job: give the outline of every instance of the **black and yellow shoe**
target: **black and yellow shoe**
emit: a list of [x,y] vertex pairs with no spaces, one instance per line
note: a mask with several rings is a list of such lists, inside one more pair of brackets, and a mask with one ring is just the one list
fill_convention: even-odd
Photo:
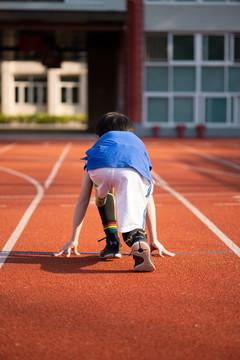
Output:
[[129,234],[129,242],[131,245],[131,253],[133,254],[133,258],[135,261],[134,267],[134,271],[143,272],[150,272],[156,269],[152,259],[150,247],[147,241],[147,235],[145,231],[141,229],[136,229]]
[[116,232],[113,233],[109,233],[105,238],[98,240],[101,241],[105,239],[106,239],[106,245],[104,249],[100,252],[100,259],[104,259],[121,258],[120,247],[120,240]]

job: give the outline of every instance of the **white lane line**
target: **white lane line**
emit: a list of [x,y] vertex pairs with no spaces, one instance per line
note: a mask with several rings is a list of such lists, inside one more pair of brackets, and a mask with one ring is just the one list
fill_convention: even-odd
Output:
[[[44,195],[44,189],[38,181],[33,178],[29,176],[14,170],[0,166],[0,171],[6,172],[12,175],[22,178],[26,180],[35,186],[37,190],[37,194],[25,212],[14,231],[10,237],[0,253],[0,270],[3,265],[17,241],[24,229],[33,213]],[[65,148],[59,158],[48,178],[45,183],[46,184],[50,185],[60,166],[71,146],[70,142]]]
[[3,153],[9,150],[10,150],[17,145],[16,143],[12,143],[10,144],[5,146],[1,148],[0,149],[0,153]]
[[64,160],[64,159],[69,151],[72,145],[71,143],[68,143],[65,147],[61,154],[60,155],[51,172],[44,184],[44,186],[46,189],[49,188],[49,187],[57,173],[61,165]]
[[214,224],[202,213],[185,198],[179,193],[170,187],[156,172],[152,171],[152,174],[156,182],[155,184],[170,193],[176,198],[185,206],[201,221],[226,245],[239,257],[240,257],[240,248],[229,238]]
[[235,173],[231,172],[221,171],[208,168],[204,168],[196,166],[182,164],[171,162],[172,163],[162,162],[162,161],[157,163],[160,165],[180,168],[194,170],[198,172],[214,174],[219,175],[235,177],[240,178],[240,174]]
[[5,261],[10,253],[13,247],[17,241],[23,231],[29,220],[34,211],[41,200],[44,194],[44,190],[42,186],[34,179],[29,176],[26,175],[14,170],[8,168],[0,167],[0,171],[6,172],[10,174],[24,179],[29,182],[35,186],[37,190],[37,194],[34,198],[22,217],[17,226],[10,237],[0,253],[0,270],[3,265]]
[[240,171],[240,165],[228,160],[217,157],[213,155],[211,155],[207,153],[192,147],[185,145],[183,145],[179,143],[177,143],[177,145],[185,149],[190,152],[199,154],[201,156],[215,162],[226,165]]

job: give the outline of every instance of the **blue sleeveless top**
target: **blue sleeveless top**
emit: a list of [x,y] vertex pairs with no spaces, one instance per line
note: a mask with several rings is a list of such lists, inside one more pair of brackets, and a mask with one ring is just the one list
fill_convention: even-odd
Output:
[[150,173],[152,166],[144,144],[135,134],[127,131],[110,131],[101,136],[91,148],[85,152],[87,156],[83,159],[88,161],[86,163],[87,171],[105,167],[114,167],[118,168],[125,167],[132,167],[151,182],[154,182]]

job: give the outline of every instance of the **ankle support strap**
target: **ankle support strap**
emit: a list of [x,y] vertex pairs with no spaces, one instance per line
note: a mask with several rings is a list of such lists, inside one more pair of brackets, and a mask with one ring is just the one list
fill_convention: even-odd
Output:
[[128,233],[123,233],[123,238],[125,243],[130,247],[136,242],[140,240],[144,240],[147,241],[147,236],[146,232],[142,229],[134,229],[134,230]]

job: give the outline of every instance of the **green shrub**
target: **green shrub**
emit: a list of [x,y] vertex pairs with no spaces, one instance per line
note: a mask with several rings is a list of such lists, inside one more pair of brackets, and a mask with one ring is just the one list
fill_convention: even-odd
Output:
[[48,124],[52,124],[59,123],[66,124],[73,121],[76,122],[82,123],[86,123],[87,121],[87,115],[83,114],[69,115],[62,115],[60,116],[43,113],[35,113],[37,114],[29,115],[23,115],[13,116],[0,114],[0,123],[9,123],[14,122],[25,123]]

